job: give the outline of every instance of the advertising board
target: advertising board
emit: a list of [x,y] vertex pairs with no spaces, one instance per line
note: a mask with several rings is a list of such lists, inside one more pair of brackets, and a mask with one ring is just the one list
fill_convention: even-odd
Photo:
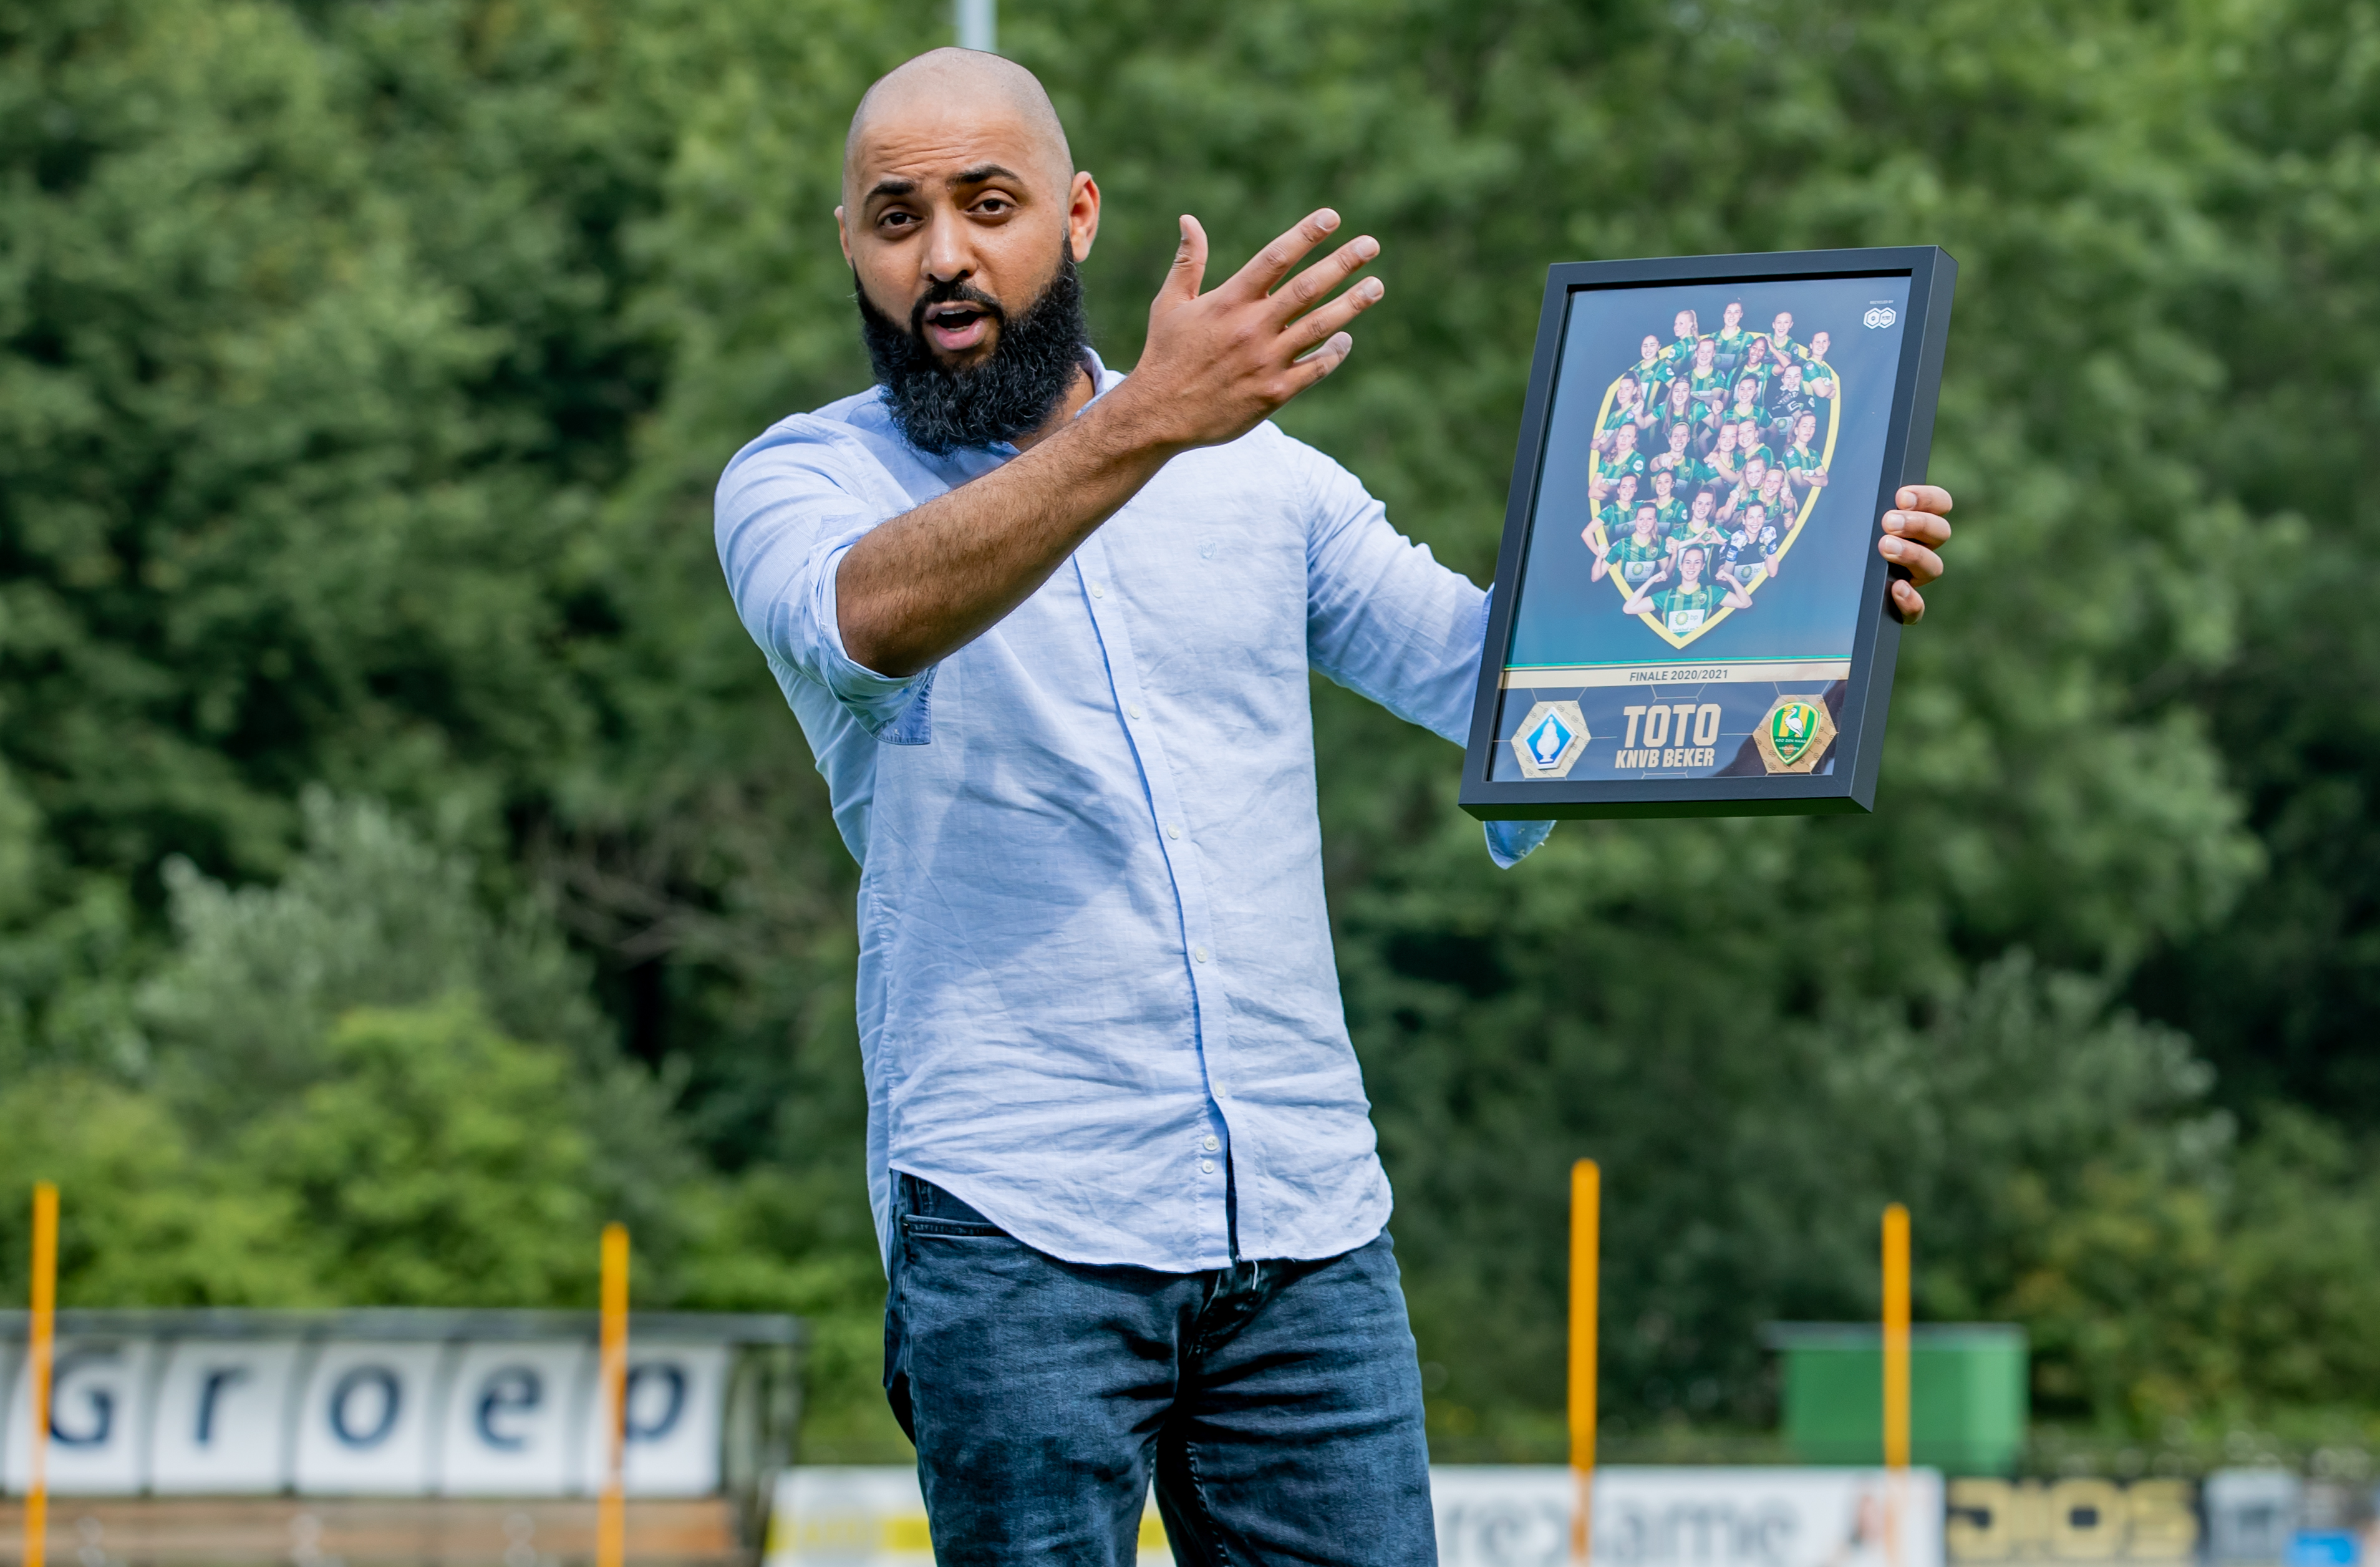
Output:
[[[1594,1559],[1611,1567],[1943,1567],[1941,1479],[1934,1471],[1913,1470],[1898,1476],[1859,1469],[1609,1467],[1598,1472],[1595,1498]],[[780,1479],[765,1556],[766,1566],[928,1567],[933,1557],[920,1490],[912,1469],[800,1467]],[[1567,1561],[1575,1485],[1571,1470],[1558,1466],[1438,1466],[1431,1482],[1442,1567],[1558,1567]],[[1145,1564],[1172,1561],[1152,1501],[1143,1515],[1139,1557]]]

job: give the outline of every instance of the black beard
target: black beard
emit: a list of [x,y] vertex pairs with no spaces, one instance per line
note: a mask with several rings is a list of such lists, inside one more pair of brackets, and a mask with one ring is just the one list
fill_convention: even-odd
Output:
[[[1058,272],[1039,297],[1013,318],[990,296],[961,281],[936,285],[914,305],[906,329],[874,306],[855,275],[855,290],[866,345],[892,423],[912,445],[933,456],[1009,441],[1040,428],[1085,371],[1081,354],[1088,340],[1078,273],[1069,246],[1062,249]],[[923,336],[925,311],[934,305],[961,300],[981,306],[999,326],[993,351],[981,363],[953,370],[938,359]]]

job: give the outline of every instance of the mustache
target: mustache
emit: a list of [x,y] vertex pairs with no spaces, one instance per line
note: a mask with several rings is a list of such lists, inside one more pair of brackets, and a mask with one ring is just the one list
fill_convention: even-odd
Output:
[[909,315],[909,331],[912,337],[921,343],[924,339],[925,316],[929,310],[943,304],[963,303],[978,306],[997,324],[1004,328],[1007,323],[1007,313],[997,298],[962,279],[932,284],[914,304]]

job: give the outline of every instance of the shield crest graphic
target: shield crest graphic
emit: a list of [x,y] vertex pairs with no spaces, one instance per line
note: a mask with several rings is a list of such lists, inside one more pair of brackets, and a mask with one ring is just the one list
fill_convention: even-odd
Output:
[[1771,773],[1807,773],[1824,757],[1837,732],[1830,711],[1815,698],[1788,695],[1778,697],[1754,734],[1767,771]]

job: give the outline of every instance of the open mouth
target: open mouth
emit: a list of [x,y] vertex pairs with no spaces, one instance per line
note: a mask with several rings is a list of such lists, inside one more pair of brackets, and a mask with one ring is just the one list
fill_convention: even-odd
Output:
[[931,306],[924,313],[923,323],[929,346],[943,353],[962,353],[981,344],[988,335],[992,317],[983,306],[965,301],[953,301]]

